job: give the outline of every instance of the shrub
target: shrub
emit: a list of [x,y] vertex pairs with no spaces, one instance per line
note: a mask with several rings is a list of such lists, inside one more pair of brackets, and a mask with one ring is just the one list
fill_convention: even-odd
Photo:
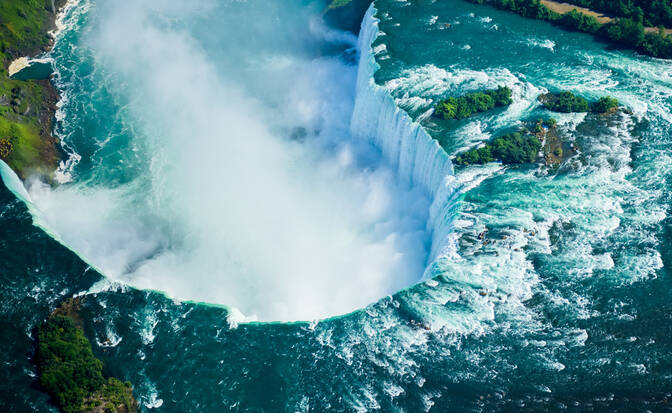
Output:
[[535,161],[541,148],[541,143],[536,136],[520,132],[516,132],[507,134],[489,141],[482,147],[469,150],[457,156],[455,162],[460,165],[484,164],[498,160],[505,164],[516,164],[531,163]]
[[596,18],[577,11],[578,10],[574,9],[566,13],[559,19],[559,23],[564,26],[574,29],[594,34],[598,32],[601,27],[601,25]]
[[654,33],[647,33],[644,39],[637,50],[645,54],[660,58],[672,58],[672,36],[666,35],[663,28],[659,28],[658,32]]
[[489,92],[495,102],[495,106],[500,107],[508,106],[513,102],[512,97],[512,91],[507,87],[503,87],[501,86],[494,90]]
[[541,148],[541,143],[537,137],[530,135],[524,135],[520,133],[511,133],[495,139],[492,145],[493,147],[492,151],[495,158],[500,160],[506,164],[515,164],[530,163],[535,161]]
[[641,22],[635,21],[631,19],[618,19],[615,21],[604,25],[602,29],[604,37],[616,43],[635,48],[639,46],[643,41],[645,36],[644,32],[644,28]]
[[539,100],[545,108],[552,111],[564,113],[581,112],[589,112],[589,105],[587,100],[568,91],[558,93],[548,93],[540,96]]
[[591,111],[595,113],[606,113],[611,111],[619,106],[618,100],[609,96],[606,96],[601,98],[595,102],[591,105]]
[[476,113],[484,112],[498,107],[509,106],[512,102],[511,96],[512,92],[508,87],[499,87],[495,89],[482,92],[478,92],[469,94],[459,97],[450,97],[437,103],[435,107],[434,116],[447,120],[452,119],[463,119],[471,116]]
[[6,138],[2,138],[4,139],[0,139],[0,158],[3,159],[7,159],[7,158],[13,149],[13,145],[11,141]]

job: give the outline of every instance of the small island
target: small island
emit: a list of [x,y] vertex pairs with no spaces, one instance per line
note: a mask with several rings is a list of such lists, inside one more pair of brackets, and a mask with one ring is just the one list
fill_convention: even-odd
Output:
[[130,382],[123,382],[113,377],[105,378],[102,373],[103,363],[93,355],[91,344],[85,336],[81,321],[78,314],[80,299],[69,299],[50,316],[38,329],[38,347],[36,357],[39,373],[40,385],[51,397],[55,404],[65,413],[91,412],[100,413],[130,413],[138,410],[138,402],[132,397],[133,390]]
[[539,119],[534,122],[528,122],[516,132],[508,133],[490,140],[480,147],[468,150],[457,155],[454,162],[458,165],[463,166],[476,164],[480,165],[497,161],[507,165],[516,165],[536,163],[540,158],[546,166],[556,167],[579,152],[574,143],[563,141],[558,133],[557,122],[554,118]]
[[489,90],[482,92],[477,92],[468,94],[458,97],[450,97],[437,103],[434,110],[434,116],[445,120],[458,119],[465,119],[475,114],[488,111],[498,107],[506,107],[512,103],[512,91],[507,87],[500,86],[496,89]]
[[563,113],[573,113],[590,112],[598,114],[603,114],[612,113],[618,109],[619,103],[617,99],[607,96],[601,98],[595,102],[591,103],[586,99],[567,91],[556,93],[550,93],[542,94],[538,99],[544,108],[551,111]]
[[535,162],[541,149],[542,143],[537,136],[525,130],[506,134],[486,142],[484,146],[466,151],[455,158],[455,163],[459,165],[485,164],[490,162],[499,161],[505,164],[522,164]]

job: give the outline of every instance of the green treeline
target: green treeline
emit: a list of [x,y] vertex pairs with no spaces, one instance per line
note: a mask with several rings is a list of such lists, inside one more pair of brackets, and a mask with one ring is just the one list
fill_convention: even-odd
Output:
[[472,93],[457,97],[450,97],[437,103],[435,107],[434,116],[447,120],[452,119],[462,119],[467,118],[475,114],[491,110],[497,107],[509,106],[512,102],[510,88],[500,86],[496,89]]
[[566,113],[591,112],[600,114],[610,112],[619,107],[619,102],[614,98],[608,96],[600,98],[599,100],[591,104],[584,98],[567,91],[556,93],[549,93],[541,95],[538,99],[546,109],[557,112]]
[[522,130],[523,131],[506,134],[487,142],[483,147],[472,149],[458,155],[455,159],[456,164],[461,165],[484,164],[496,161],[500,161],[505,164],[515,164],[532,163],[537,159],[541,146],[540,140],[534,135]]
[[38,347],[36,359],[40,374],[40,384],[50,395],[56,404],[66,413],[87,412],[101,409],[106,412],[131,412],[137,410],[137,402],[133,399],[131,383],[121,381],[115,378],[105,379],[102,374],[103,363],[93,355],[91,345],[81,329],[71,317],[55,314],[48,319],[38,330]]
[[672,26],[672,5],[669,0],[573,0],[572,3],[584,7],[593,9],[608,14],[629,18],[636,21],[642,21],[647,26],[657,26],[661,25],[668,26]]
[[[557,13],[549,9],[538,0],[466,0],[478,4],[488,4],[500,9],[514,12],[525,17],[543,20],[571,29],[593,34],[601,38],[621,46],[634,49],[643,54],[660,58],[672,58],[672,36],[666,35],[662,27],[656,32],[645,32],[644,21],[655,21],[659,23],[668,22],[666,18],[654,19],[654,10],[670,10],[669,2],[650,0],[645,3],[650,5],[648,14],[641,9],[642,13],[635,14],[622,12],[621,16],[630,16],[618,18],[611,22],[603,24],[599,23],[597,19],[574,10],[564,14]],[[606,0],[588,0],[578,1],[573,2],[584,6],[591,7],[595,4],[612,3]],[[623,10],[630,10],[627,5],[632,1],[616,0],[613,3],[623,4]]]

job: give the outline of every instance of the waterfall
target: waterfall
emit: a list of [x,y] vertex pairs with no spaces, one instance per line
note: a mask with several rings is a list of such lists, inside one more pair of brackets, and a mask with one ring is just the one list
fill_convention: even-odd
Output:
[[376,11],[372,2],[363,20],[358,40],[360,53],[356,89],[356,99],[350,127],[352,137],[368,140],[379,148],[388,162],[396,169],[400,179],[407,184],[422,187],[432,199],[428,224],[428,228],[432,233],[432,244],[429,258],[430,262],[443,255],[447,255],[455,251],[455,242],[451,239],[453,211],[457,195],[452,163],[447,154],[419,123],[413,121],[408,114],[397,106],[392,97],[385,89],[375,83],[374,74],[380,67],[375,59],[372,44],[377,40],[379,20],[375,17]]
[[8,189],[19,199],[28,205],[30,205],[30,196],[19,176],[16,173],[11,167],[4,162],[5,161],[0,160],[0,177],[3,182]]

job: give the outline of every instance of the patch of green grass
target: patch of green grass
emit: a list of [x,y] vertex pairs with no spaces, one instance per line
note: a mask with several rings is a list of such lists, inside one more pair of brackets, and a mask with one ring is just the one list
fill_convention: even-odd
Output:
[[0,116],[0,138],[8,139],[12,144],[13,149],[6,158],[6,162],[16,171],[22,171],[30,169],[34,165],[38,165],[41,159],[39,150],[43,143],[39,134],[39,126],[34,124],[13,122],[4,117]]
[[51,0],[1,0],[0,5],[0,50],[11,59],[19,57],[24,53],[34,53],[50,41],[46,31],[50,24],[51,14]]

